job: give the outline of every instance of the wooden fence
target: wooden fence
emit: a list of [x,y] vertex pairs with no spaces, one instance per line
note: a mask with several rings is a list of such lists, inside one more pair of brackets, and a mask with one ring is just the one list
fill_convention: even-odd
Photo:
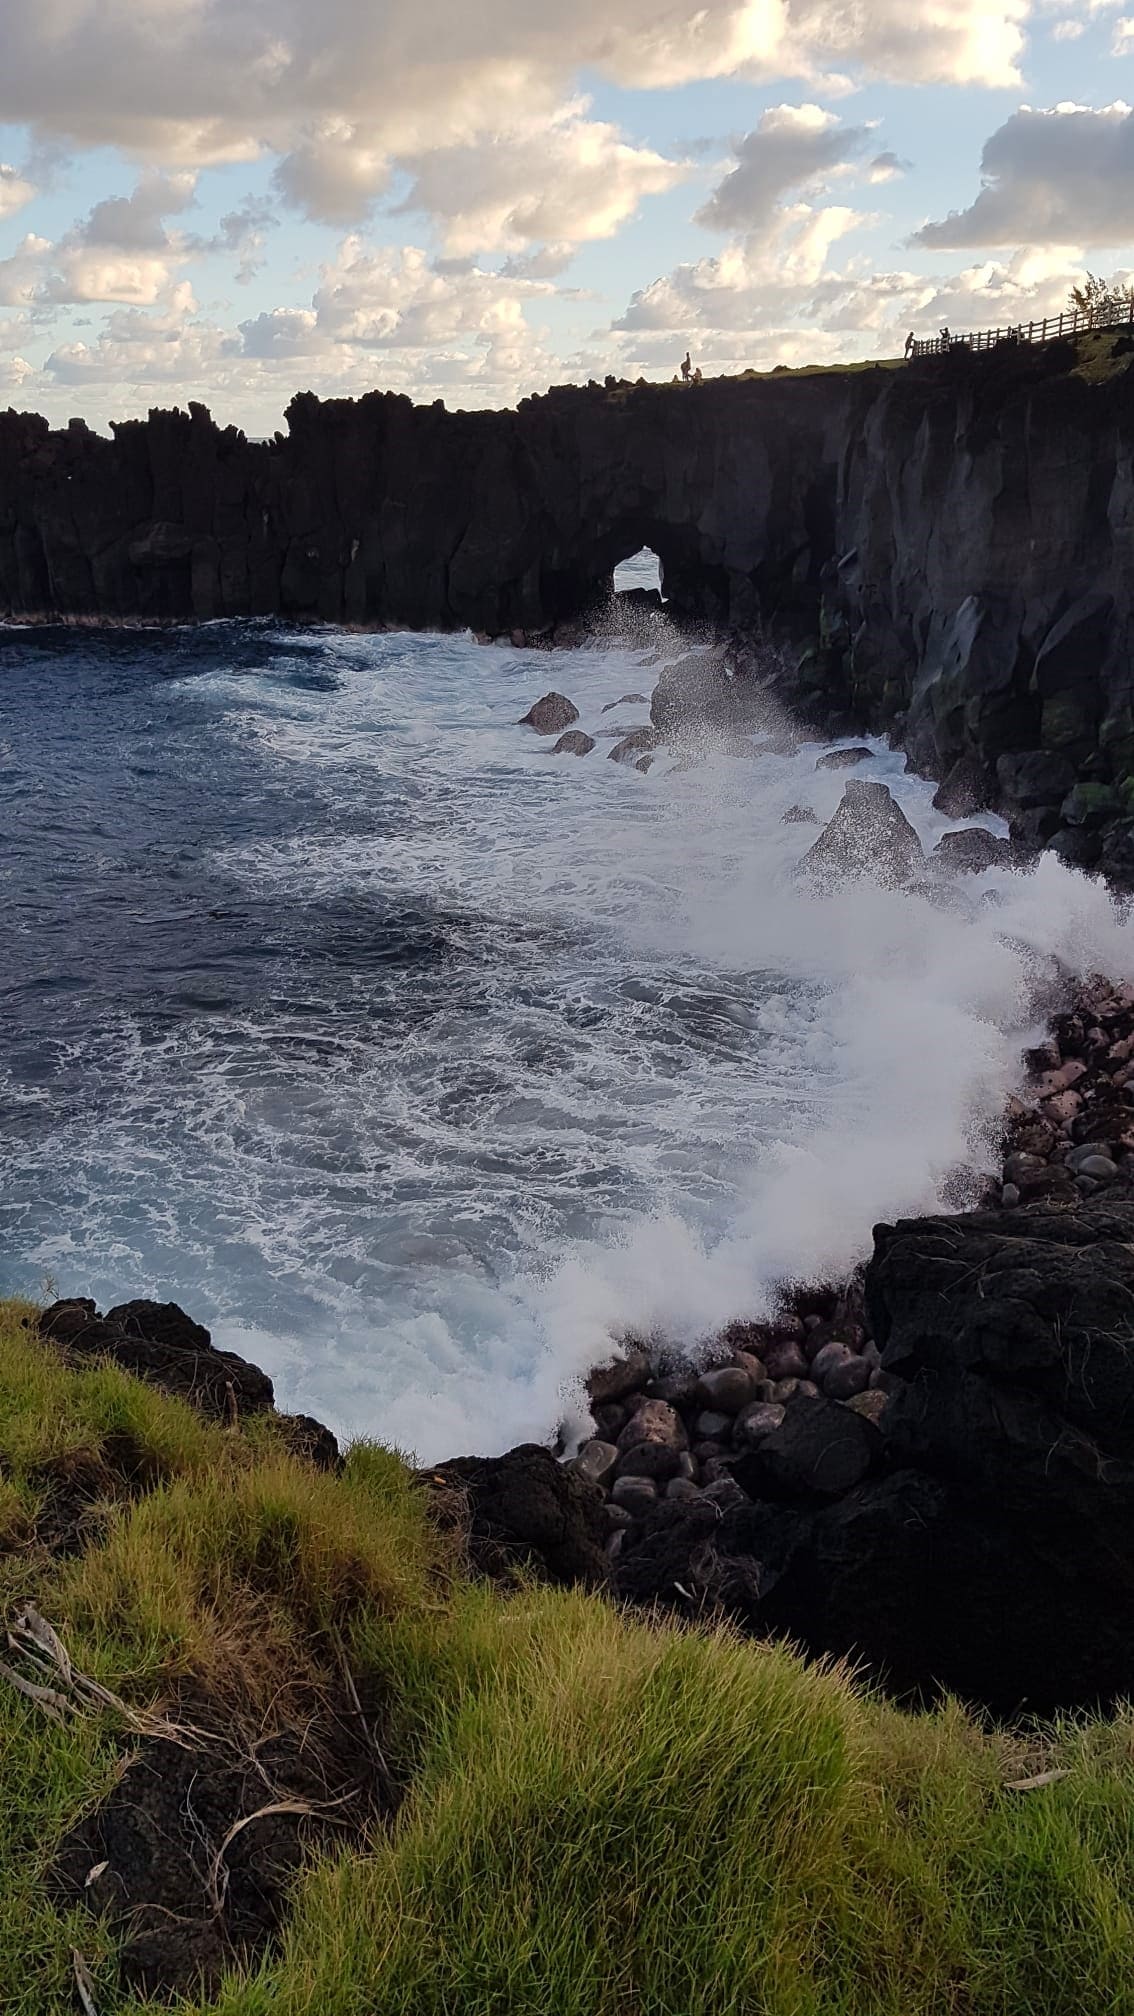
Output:
[[907,354],[912,359],[938,355],[961,348],[977,352],[988,351],[1000,344],[1025,342],[1041,343],[1094,330],[1134,327],[1134,298],[1128,303],[1096,309],[1074,309],[1041,320],[1006,326],[980,332],[954,335],[944,329],[937,338],[915,341]]

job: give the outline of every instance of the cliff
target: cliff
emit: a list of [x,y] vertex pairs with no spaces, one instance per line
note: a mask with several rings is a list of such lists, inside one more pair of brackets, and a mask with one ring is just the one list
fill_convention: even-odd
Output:
[[388,394],[328,403],[300,394],[287,410],[288,434],[262,444],[216,426],[201,406],[120,425],[106,441],[78,424],[54,433],[37,416],[0,417],[0,608],[15,616],[163,620],[261,616],[392,627],[540,631],[577,614],[606,591],[616,563],[648,543],[660,554],[668,595],[679,610],[739,625],[767,606],[815,600],[819,570],[832,551],[838,464],[854,407],[864,402],[853,379],[821,377],[795,383],[723,381],[694,390],[652,387],[554,391],[509,413],[451,413]]
[[29,620],[185,621],[257,616],[381,627],[468,628],[491,635],[547,635],[604,599],[615,564],[645,544],[657,551],[672,612],[738,631],[766,622],[794,643],[789,696],[800,709],[884,729],[903,740],[917,766],[939,776],[963,759],[969,796],[1013,809],[1026,841],[1053,844],[1072,861],[1134,872],[1134,393],[1128,336],[973,356],[965,352],[907,367],[667,386],[559,388],[508,413],[455,413],[376,393],[355,402],[295,398],[284,435],[256,444],[196,406],[120,425],[106,441],[79,424],[55,433],[38,416],[0,415],[0,612]]

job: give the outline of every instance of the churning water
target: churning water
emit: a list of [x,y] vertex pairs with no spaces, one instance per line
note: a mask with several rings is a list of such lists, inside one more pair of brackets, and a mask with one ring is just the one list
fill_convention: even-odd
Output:
[[[0,632],[0,1290],[172,1297],[275,1375],[283,1402],[433,1457],[552,1432],[570,1379],[626,1324],[696,1340],[735,1313],[758,1313],[776,1279],[838,1270],[863,1251],[876,1218],[932,1204],[958,1164],[979,1165],[999,1102],[1014,1080],[1049,954],[1078,969],[1134,974],[1134,938],[1100,888],[1047,859],[1031,877],[993,871],[932,898],[864,886],[826,897],[806,892],[791,872],[815,831],[781,819],[793,802],[830,816],[846,780],[815,768],[818,746],[788,758],[712,754],[693,768],[662,755],[648,776],[606,760],[613,734],[645,721],[658,639],[556,655],[477,647],[469,638],[353,635],[222,625],[167,634]],[[570,694],[599,745],[587,759],[557,758],[516,720],[551,685]],[[926,787],[881,746],[859,773],[886,780],[929,844],[944,827]]]

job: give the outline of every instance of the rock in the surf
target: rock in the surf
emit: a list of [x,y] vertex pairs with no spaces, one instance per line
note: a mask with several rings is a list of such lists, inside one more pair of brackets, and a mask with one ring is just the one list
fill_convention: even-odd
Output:
[[541,735],[560,734],[580,718],[579,711],[567,697],[553,690],[541,697],[521,720],[519,724],[528,726]]
[[884,784],[856,780],[847,784],[840,807],[800,864],[802,870],[823,885],[850,879],[873,879],[891,887],[903,885],[925,869],[924,855],[917,833]]
[[570,730],[560,736],[552,751],[553,755],[569,754],[578,757],[584,757],[593,751],[596,745],[594,739],[581,730]]
[[945,833],[934,848],[932,858],[942,866],[955,872],[979,873],[990,867],[1010,865],[1012,855],[1011,843],[1006,839],[999,838],[982,828],[971,828]]
[[828,753],[818,759],[815,766],[817,770],[840,770],[857,766],[862,761],[869,760],[872,754],[871,750],[863,745],[858,747],[838,749]]
[[657,750],[665,739],[659,730],[651,726],[642,726],[631,731],[621,739],[609,753],[609,760],[624,763]]

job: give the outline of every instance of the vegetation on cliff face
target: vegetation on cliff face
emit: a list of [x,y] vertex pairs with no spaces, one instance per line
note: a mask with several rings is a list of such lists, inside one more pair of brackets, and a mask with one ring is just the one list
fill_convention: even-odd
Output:
[[[0,1599],[8,1625],[31,1603],[59,1634],[76,1667],[138,1712],[212,1702],[219,1723],[267,1729],[343,1682],[382,1702],[385,1762],[404,1795],[394,1816],[340,1847],[323,1844],[300,1879],[281,1939],[206,1999],[182,1998],[177,2007],[236,2016],[536,2016],[725,2016],[763,2009],[777,2016],[1031,2016],[1072,2007],[1091,2016],[1134,2010],[1134,1716],[1021,1736],[982,1730],[956,1705],[912,1716],[856,1689],[847,1673],[808,1669],[788,1652],[633,1618],[600,1598],[520,1584],[509,1594],[466,1579],[451,1539],[429,1521],[427,1495],[395,1454],[360,1444],[339,1475],[318,1472],[286,1449],[270,1417],[225,1430],[110,1367],[71,1368],[22,1326],[23,1308],[0,1305]],[[47,1880],[65,1830],[108,1795],[122,1762],[152,1740],[115,1710],[49,1713],[0,1676],[0,2008],[24,2016],[73,2007],[72,1947],[85,1957],[98,2016],[121,2016],[145,2006],[120,1984],[121,1925],[51,1901]]]

